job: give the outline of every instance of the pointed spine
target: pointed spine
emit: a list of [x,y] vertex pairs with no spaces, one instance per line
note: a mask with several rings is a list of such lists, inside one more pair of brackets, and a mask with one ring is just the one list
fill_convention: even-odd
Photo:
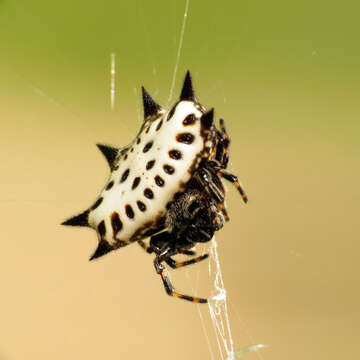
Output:
[[213,125],[214,121],[214,108],[213,108],[209,110],[209,111],[202,115],[201,119],[201,123],[204,128],[209,129]]
[[89,261],[93,260],[104,255],[113,250],[113,249],[109,243],[104,240],[100,240],[100,241],[96,250],[92,256],[90,257]]
[[111,170],[113,170],[115,164],[114,164],[118,153],[118,149],[106,145],[100,144],[96,144],[99,149],[102,153],[106,159],[108,163]]
[[182,100],[195,101],[195,96],[192,83],[192,79],[189,71],[187,71],[183,85],[183,86],[181,93],[180,98],[181,102]]
[[87,210],[82,213],[71,218],[61,223],[61,225],[72,226],[80,226],[85,227],[89,226],[88,220],[89,210]]
[[162,109],[160,105],[156,103],[145,89],[146,88],[142,87],[142,93],[144,112],[144,117],[145,119],[150,116],[157,115],[161,109]]

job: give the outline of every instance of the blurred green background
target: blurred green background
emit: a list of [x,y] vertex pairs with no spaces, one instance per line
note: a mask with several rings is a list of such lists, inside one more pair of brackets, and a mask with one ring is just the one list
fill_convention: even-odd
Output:
[[[2,218],[0,276],[2,291],[0,306],[0,359],[165,359],[219,359],[206,307],[201,307],[213,354],[209,352],[197,306],[167,297],[153,268],[152,259],[135,245],[115,252],[92,264],[87,261],[98,241],[91,230],[59,227],[61,221],[90,205],[104,184],[108,173],[107,165],[95,146],[96,141],[122,146],[132,139],[141,124],[140,86],[144,85],[158,102],[167,107],[184,15],[185,1],[18,1],[2,0],[0,4],[0,57],[1,185],[0,214]],[[190,1],[174,94],[170,102],[176,101],[186,69],[191,69],[198,98],[208,108],[214,106],[217,116],[225,118],[232,141],[231,171],[238,174],[251,200],[245,207],[235,190],[229,186],[227,206],[232,220],[217,236],[224,279],[230,301],[230,319],[236,348],[258,343],[269,344],[260,354],[246,354],[247,359],[332,359],[357,357],[360,327],[359,254],[359,120],[360,62],[358,2],[300,1]],[[198,294],[204,297],[212,291],[206,263],[172,275],[179,291],[191,294],[199,281]],[[110,55],[116,54],[116,96],[114,110],[110,106]]]

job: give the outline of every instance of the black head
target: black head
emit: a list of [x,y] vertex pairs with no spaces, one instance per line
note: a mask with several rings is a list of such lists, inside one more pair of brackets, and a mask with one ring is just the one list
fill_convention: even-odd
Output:
[[191,190],[186,192],[171,205],[167,216],[166,223],[169,232],[173,235],[175,239],[186,240],[194,243],[197,242],[207,242],[213,237],[214,232],[222,228],[224,221],[222,214],[218,209],[215,202],[207,195],[196,190]]

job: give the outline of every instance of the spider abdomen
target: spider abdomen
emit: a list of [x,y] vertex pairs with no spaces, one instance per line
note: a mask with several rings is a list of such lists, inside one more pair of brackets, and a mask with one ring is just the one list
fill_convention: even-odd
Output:
[[[103,221],[101,238],[114,247],[123,246],[142,237],[141,229],[147,230],[150,228],[156,231],[160,219],[166,215],[166,205],[181,188],[191,178],[191,170],[201,153],[204,146],[204,141],[201,135],[201,124],[199,120],[202,114],[191,101],[181,101],[177,105],[171,117],[168,117],[169,113],[160,113],[158,117],[146,123],[142,130],[124,153],[117,158],[108,183],[100,194],[101,204],[89,212],[88,221],[90,226],[99,232],[99,224]],[[192,125],[184,125],[182,121],[190,115],[196,118]],[[116,224],[112,219],[116,216]]]

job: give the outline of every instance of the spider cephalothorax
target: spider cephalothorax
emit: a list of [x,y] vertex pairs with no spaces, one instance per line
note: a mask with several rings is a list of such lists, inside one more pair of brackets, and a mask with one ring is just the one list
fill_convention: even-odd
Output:
[[224,222],[224,218],[215,201],[206,193],[191,189],[182,194],[177,201],[172,203],[167,214],[165,223],[167,230],[171,235],[176,243],[179,243],[183,240],[193,243],[200,242],[208,242],[212,237],[214,232],[222,228]]
[[[196,298],[176,293],[164,271],[163,261],[175,268],[197,262],[207,257],[207,254],[178,264],[170,257],[177,254],[194,255],[194,251],[188,250],[197,242],[209,241],[215,232],[223,226],[223,222],[229,220],[225,207],[225,191],[221,178],[228,180],[236,185],[245,202],[247,198],[236,176],[225,171],[229,158],[228,148],[230,140],[226,132],[223,120],[220,120],[220,130],[215,127],[213,109],[207,112],[195,97],[189,71],[186,75],[179,101],[168,112],[161,108],[143,88],[144,121],[138,134],[132,143],[123,148],[117,148],[99,144],[98,146],[108,161],[111,172],[108,182],[94,204],[84,212],[65,221],[64,225],[93,227],[98,234],[99,244],[90,260],[97,258],[115,249],[137,242],[149,252],[155,252],[156,256],[154,263],[156,269],[163,279],[166,291],[170,295],[197,302],[206,302],[206,299]],[[142,241],[152,235],[149,247]]]

